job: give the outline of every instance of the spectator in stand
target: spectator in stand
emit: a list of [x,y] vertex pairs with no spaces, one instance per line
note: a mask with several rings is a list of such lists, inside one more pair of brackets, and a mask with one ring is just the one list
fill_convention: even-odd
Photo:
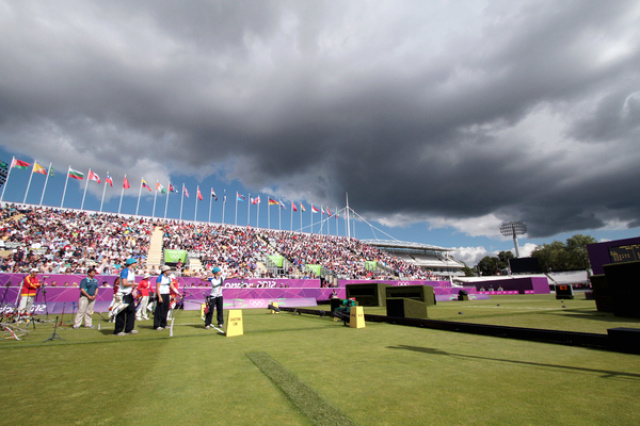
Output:
[[75,320],[74,329],[78,329],[82,323],[83,318],[84,320],[84,324],[86,328],[94,328],[92,324],[92,315],[94,311],[95,302],[98,295],[98,281],[95,279],[96,271],[93,267],[88,272],[86,277],[80,282],[80,295],[77,314]]

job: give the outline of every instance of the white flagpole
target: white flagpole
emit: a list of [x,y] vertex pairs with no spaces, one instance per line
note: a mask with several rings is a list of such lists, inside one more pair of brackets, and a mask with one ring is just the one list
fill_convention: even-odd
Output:
[[199,185],[197,185],[197,189],[196,193],[194,217],[194,222],[196,221],[197,215],[197,210],[199,198],[198,195],[200,193],[199,189]]
[[49,177],[51,171],[52,163],[50,163],[50,165],[48,169],[47,168],[47,173],[44,186],[43,189],[40,201],[40,205],[44,204],[43,203],[43,200],[47,185]]
[[256,228],[259,228],[259,209],[261,202],[261,200],[259,200],[257,204],[257,208],[256,223]]
[[291,204],[290,221],[290,231],[294,230],[293,229],[293,203]]
[[[282,230],[281,219],[282,206],[279,203],[278,207],[279,207],[278,213],[279,211],[279,230]],[[280,203],[280,200],[279,201]]]
[[247,217],[247,225],[249,228],[250,224],[250,211],[251,199],[251,195],[249,192],[247,199],[248,212]]
[[64,203],[66,192],[69,176],[70,170],[70,166],[68,166],[68,170],[65,182],[64,190],[63,191],[63,195],[61,203],[61,208],[62,208]]
[[336,205],[336,209],[334,215],[336,219],[336,223],[335,221],[336,227],[336,236],[339,236],[339,221],[337,216],[338,212],[338,208]]
[[271,229],[270,214],[271,205],[268,197],[267,209],[268,207],[268,229]]
[[349,206],[348,193],[346,193],[346,203],[345,216],[347,231],[347,237],[350,238],[351,238],[351,228],[349,220]]
[[225,218],[226,199],[226,188],[223,193],[223,205],[222,220],[222,224],[226,223],[225,222],[224,218]]
[[236,190],[235,205],[235,224],[237,227],[237,221],[238,203],[238,193]]
[[34,158],[34,162],[32,168],[32,169],[28,183],[28,185],[25,192],[23,200],[23,204],[26,204],[26,199],[31,183],[33,175],[33,169],[35,168],[35,164],[37,164],[37,162]]
[[83,210],[84,203],[87,189],[88,185],[89,178],[91,174],[91,169],[89,169],[87,174],[87,178],[85,182],[85,187],[83,193],[83,194],[81,205],[81,209],[79,210]]
[[179,219],[182,220],[183,203],[184,195],[184,191],[185,187],[183,182],[181,196],[180,210]]
[[[107,180],[105,179],[102,196],[101,199],[100,207],[99,211],[102,212],[103,204],[106,190]],[[107,176],[109,176],[109,172],[107,170]]]
[[209,209],[208,222],[211,223],[211,209],[213,197],[210,193],[209,196],[210,194],[209,200],[210,198]]
[[156,203],[157,199],[158,185],[159,181],[157,179],[156,184],[156,186],[154,194],[154,199],[152,213],[152,217],[155,217]]
[[11,173],[12,167],[13,169],[13,164],[15,160],[15,156],[13,156],[12,159],[11,163],[8,166],[8,170],[7,177],[3,186],[2,193],[0,196],[0,202],[3,201],[4,197],[5,190],[7,186]]
[[141,177],[141,182],[139,190],[139,195],[138,199],[137,204],[135,215],[137,216],[138,214],[140,201],[141,195],[142,185],[143,177]]
[[171,183],[169,180],[169,185],[167,189],[165,201],[164,218],[165,220],[167,215],[168,199],[169,195],[171,191]]
[[[119,215],[121,211],[122,199],[123,201],[124,185],[124,180],[121,191],[121,195],[118,209],[118,213]],[[126,175],[125,173],[124,179],[126,180]]]

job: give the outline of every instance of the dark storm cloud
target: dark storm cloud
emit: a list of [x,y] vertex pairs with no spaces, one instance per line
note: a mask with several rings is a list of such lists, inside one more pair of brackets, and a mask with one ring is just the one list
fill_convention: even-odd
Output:
[[498,220],[522,220],[528,223],[531,237],[606,226],[612,222],[638,226],[640,203],[628,194],[638,192],[638,150],[634,149],[640,132],[640,11],[635,1],[520,2],[465,2],[462,6],[445,2],[299,2],[295,1],[175,2],[164,1],[64,2],[0,2],[0,144],[32,154],[45,150],[53,138],[65,148],[49,154],[55,162],[97,158],[125,171],[133,165],[199,174],[214,170],[225,179],[239,179],[253,191],[269,190],[285,198],[313,200],[319,204],[342,205],[347,191],[354,208],[389,224],[424,220],[451,225],[489,215]]

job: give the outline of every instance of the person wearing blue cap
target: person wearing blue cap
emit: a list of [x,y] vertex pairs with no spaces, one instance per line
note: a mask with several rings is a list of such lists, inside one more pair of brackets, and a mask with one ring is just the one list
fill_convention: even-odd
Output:
[[133,293],[136,286],[135,279],[135,267],[138,261],[132,257],[126,260],[126,266],[122,270],[120,274],[120,281],[119,292],[122,297],[122,301],[126,306],[125,308],[119,311],[116,317],[115,324],[114,335],[121,336],[128,334],[135,334],[139,331],[134,330],[135,322],[135,316],[136,312]]
[[223,303],[223,295],[222,291],[224,282],[227,278],[238,278],[237,274],[228,277],[224,276],[221,268],[215,266],[212,271],[213,275],[205,280],[210,282],[212,286],[210,295],[207,298],[207,309],[205,317],[205,328],[210,330],[213,316],[213,310],[216,309],[217,315],[218,328],[224,328]]

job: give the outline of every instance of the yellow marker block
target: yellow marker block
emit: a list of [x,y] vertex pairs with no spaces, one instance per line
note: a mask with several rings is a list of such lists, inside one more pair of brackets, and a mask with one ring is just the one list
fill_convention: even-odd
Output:
[[355,306],[351,307],[350,314],[350,328],[366,328],[365,321],[364,312],[362,306]]
[[[279,304],[276,302],[270,304],[275,307],[279,307]],[[271,314],[280,313],[273,310],[270,310]]]
[[232,337],[239,336],[243,335],[243,325],[242,310],[229,310],[227,316],[227,322],[226,337]]
[[201,304],[200,316],[203,317],[205,316],[204,310],[205,311],[206,304],[202,303],[204,304]]

